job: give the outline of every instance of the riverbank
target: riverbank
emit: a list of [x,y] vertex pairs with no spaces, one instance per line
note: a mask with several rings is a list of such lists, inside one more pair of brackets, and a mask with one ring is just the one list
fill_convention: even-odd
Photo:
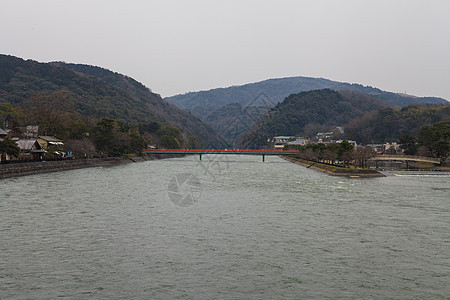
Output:
[[320,171],[333,176],[342,176],[352,178],[368,178],[385,177],[385,175],[375,170],[367,169],[355,169],[345,168],[323,164],[309,161],[293,157],[283,156],[284,159],[297,164],[316,170]]
[[143,162],[150,160],[169,158],[174,157],[173,155],[168,155],[163,155],[140,156],[130,157],[115,157],[103,158],[81,159],[49,161],[35,162],[24,162],[0,164],[0,179],[38,174],[53,172],[57,172],[70,170],[104,166],[110,166],[129,163]]

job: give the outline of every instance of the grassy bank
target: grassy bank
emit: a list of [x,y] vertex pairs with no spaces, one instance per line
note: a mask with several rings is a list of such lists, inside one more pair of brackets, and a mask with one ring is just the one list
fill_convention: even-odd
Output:
[[367,178],[382,177],[386,176],[376,170],[364,169],[359,169],[347,168],[336,166],[319,163],[311,161],[304,160],[299,158],[283,156],[284,159],[303,166],[326,173],[333,176],[342,176],[352,178]]

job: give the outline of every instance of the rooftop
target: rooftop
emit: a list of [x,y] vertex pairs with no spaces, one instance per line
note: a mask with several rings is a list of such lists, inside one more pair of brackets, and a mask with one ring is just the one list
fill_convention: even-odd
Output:
[[31,150],[35,144],[37,144],[35,139],[20,139],[16,141],[16,143],[22,151],[23,150]]
[[60,142],[62,141],[56,138],[57,137],[49,136],[39,136],[38,138],[42,139],[48,142]]

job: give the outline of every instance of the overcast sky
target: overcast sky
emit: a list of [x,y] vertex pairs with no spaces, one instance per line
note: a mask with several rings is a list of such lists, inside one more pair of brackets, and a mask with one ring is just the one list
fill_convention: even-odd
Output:
[[0,0],[0,53],[12,55],[44,62],[62,61],[95,65],[133,77],[163,96],[232,85],[239,85],[271,78],[295,76],[321,77],[333,80],[373,86],[385,90],[423,96],[439,96],[450,100],[450,0],[313,0],[309,1],[227,0],[160,1],[144,0]]

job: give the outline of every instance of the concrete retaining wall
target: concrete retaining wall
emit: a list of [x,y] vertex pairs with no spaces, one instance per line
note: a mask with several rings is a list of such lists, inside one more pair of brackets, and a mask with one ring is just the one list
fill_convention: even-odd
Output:
[[37,174],[69,170],[85,168],[119,164],[136,162],[141,161],[145,161],[146,159],[139,157],[128,158],[126,157],[121,157],[117,158],[104,158],[82,159],[55,161],[31,162],[0,164],[0,179]]

